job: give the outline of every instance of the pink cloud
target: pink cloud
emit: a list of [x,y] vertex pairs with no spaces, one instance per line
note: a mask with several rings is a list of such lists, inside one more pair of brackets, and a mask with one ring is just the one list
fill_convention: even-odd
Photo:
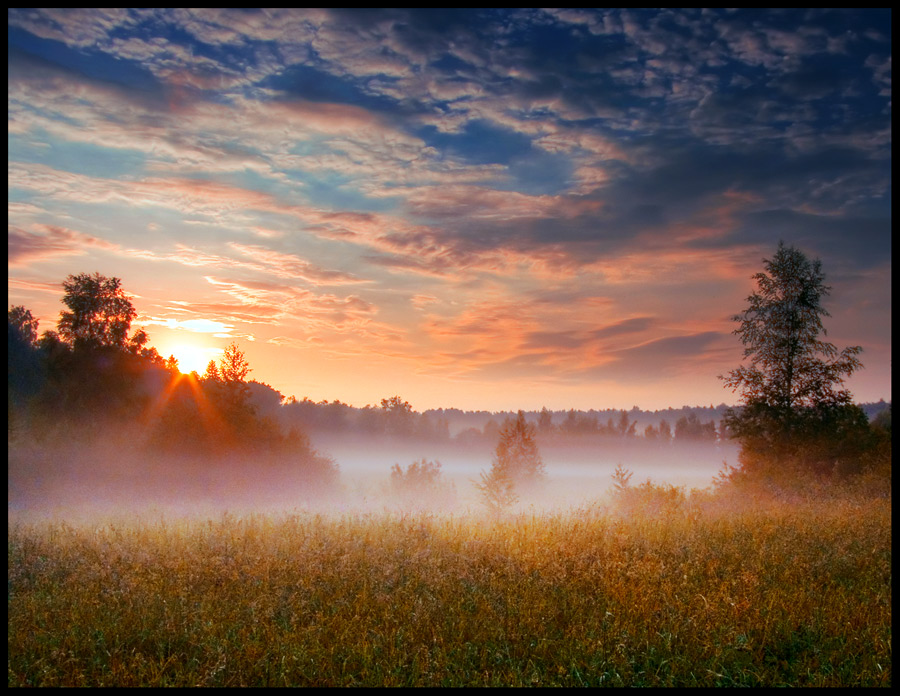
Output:
[[8,227],[8,267],[19,267],[37,263],[60,256],[86,254],[90,248],[117,251],[120,247],[103,239],[58,226],[38,224],[32,224],[32,232],[12,225]]

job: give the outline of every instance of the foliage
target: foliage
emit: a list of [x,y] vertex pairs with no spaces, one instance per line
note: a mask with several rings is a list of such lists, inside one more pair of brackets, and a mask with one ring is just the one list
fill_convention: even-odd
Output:
[[381,407],[384,420],[385,433],[397,436],[407,436],[412,433],[414,426],[414,420],[412,408],[410,404],[399,396],[393,396],[389,398],[381,400]]
[[892,679],[892,551],[890,502],[844,500],[830,504],[754,505],[725,510],[711,505],[697,516],[686,511],[666,517],[606,515],[587,510],[570,515],[519,516],[483,524],[468,518],[300,515],[155,522],[147,524],[11,525],[8,535],[8,686],[663,686],[676,687],[753,686],[890,686]]
[[30,311],[23,306],[11,306],[8,312],[8,332],[13,335],[26,346],[33,346],[37,341],[38,336],[37,332],[39,324]]
[[687,498],[683,488],[674,486],[670,484],[654,484],[649,479],[637,486],[631,486],[629,482],[634,474],[619,463],[612,476],[614,483],[612,491],[613,509],[617,514],[628,516],[656,517],[661,516],[666,518],[679,513],[686,507]]
[[219,448],[223,449],[251,447],[267,439],[267,430],[274,428],[274,424],[265,424],[257,415],[256,410],[251,401],[251,390],[245,379],[252,370],[245,356],[236,343],[232,342],[226,347],[218,365],[211,360],[200,383],[204,395],[208,403],[209,413],[205,414],[206,427],[215,431],[215,437]]
[[484,504],[490,514],[494,516],[499,516],[517,503],[519,499],[515,489],[515,483],[508,470],[498,465],[495,460],[494,465],[486,472],[480,472],[480,480],[472,482],[480,493]]
[[681,416],[676,422],[675,429],[675,438],[679,440],[715,441],[717,436],[716,427],[714,421],[710,421],[702,424],[695,412],[691,412],[685,416]]
[[545,467],[537,446],[535,436],[535,427],[525,422],[524,412],[519,410],[516,419],[508,419],[501,428],[491,468],[488,472],[481,472],[479,481],[474,484],[481,493],[484,503],[491,512],[496,514],[513,505],[518,499],[517,489],[532,493],[545,476]]
[[390,478],[390,494],[405,509],[439,509],[452,506],[455,501],[455,489],[452,484],[444,481],[442,477],[441,465],[439,461],[432,462],[424,458],[412,462],[404,471],[398,463],[392,466]]
[[892,410],[892,404],[888,403],[887,408],[878,413],[871,422],[872,427],[877,430],[886,433],[890,438],[891,432]]
[[821,469],[835,463],[821,460],[823,455],[830,459],[830,447],[818,448],[815,441],[833,428],[856,430],[859,419],[848,390],[836,388],[846,377],[862,366],[859,360],[860,346],[848,347],[839,353],[835,346],[822,340],[819,335],[826,335],[821,318],[829,315],[820,302],[829,294],[819,260],[810,261],[801,251],[780,242],[774,258],[763,262],[766,271],[753,275],[759,289],[748,297],[749,308],[732,318],[740,325],[734,332],[745,346],[744,355],[750,362],[722,377],[729,388],[740,391],[744,404],[741,409],[726,413],[725,426],[742,444],[748,466],[764,461],[780,464],[799,460],[809,468]]
[[508,419],[501,428],[494,458],[494,466],[507,472],[514,484],[522,489],[531,489],[546,477],[545,467],[535,439],[535,427],[525,421],[524,411],[519,410],[515,419]]
[[636,422],[629,422],[628,413],[624,409],[621,413],[617,427],[619,435],[623,437],[634,437],[636,434]]
[[246,376],[252,371],[243,353],[233,341],[224,350],[223,356],[220,360],[219,367],[219,374],[223,383],[231,385],[241,385],[246,384]]
[[98,273],[90,274],[82,273],[75,275],[69,275],[62,285],[65,292],[62,301],[70,311],[62,311],[57,329],[61,339],[77,349],[107,347],[125,350],[127,346],[127,336],[132,320],[137,316],[137,312],[121,287],[121,280],[117,278],[107,278]]
[[38,324],[30,311],[21,306],[11,306],[8,316],[8,415],[10,424],[15,417],[12,411],[38,391],[45,377],[44,366],[36,349]]

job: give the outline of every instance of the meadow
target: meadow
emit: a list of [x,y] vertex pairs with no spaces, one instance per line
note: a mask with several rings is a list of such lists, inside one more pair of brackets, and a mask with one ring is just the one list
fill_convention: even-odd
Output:
[[8,536],[8,686],[891,686],[891,499],[808,501],[730,501],[701,496],[689,504],[677,496],[676,504],[619,510],[598,505],[567,512],[518,514],[492,519],[473,515],[325,514],[307,513],[132,522],[78,523],[10,521]]

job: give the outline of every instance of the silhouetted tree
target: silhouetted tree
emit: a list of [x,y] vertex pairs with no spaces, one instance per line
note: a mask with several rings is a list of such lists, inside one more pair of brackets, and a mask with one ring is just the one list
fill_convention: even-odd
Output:
[[[63,282],[64,295],[62,301],[69,310],[61,313],[58,325],[58,333],[62,340],[77,349],[103,347],[125,349],[128,344],[127,336],[132,320],[138,315],[131,302],[121,288],[121,280],[117,278],[107,278],[97,273],[92,274],[83,273],[70,276]],[[136,337],[139,349],[146,340],[146,334],[140,331]]]
[[848,390],[835,388],[849,375],[862,366],[857,356],[862,351],[858,345],[838,352],[834,345],[820,339],[825,333],[822,316],[830,316],[820,302],[830,293],[819,259],[811,261],[800,251],[781,242],[772,260],[763,260],[765,271],[752,276],[759,289],[748,297],[749,307],[732,319],[740,324],[734,331],[744,345],[744,356],[750,362],[721,377],[733,391],[740,391],[744,406],[738,410],[729,410],[725,415],[726,426],[742,444],[745,465],[756,465],[766,461],[780,465],[792,460],[813,468],[821,468],[821,450],[814,441],[830,435],[829,428],[856,428],[850,424],[860,422]]
[[[119,428],[139,413],[149,398],[147,376],[154,366],[162,366],[163,362],[155,349],[146,349],[147,333],[140,329],[129,339],[128,333],[136,311],[122,289],[120,279],[101,276],[100,273],[69,275],[62,284],[64,291],[62,301],[66,308],[60,315],[56,331],[45,331],[36,342],[42,384],[31,402],[34,416],[79,427],[71,433],[89,433],[85,425],[91,421],[97,429],[101,421],[114,420]],[[26,311],[15,310],[14,319],[30,340],[37,333],[37,325]]]
[[234,342],[226,347],[218,365],[211,360],[207,367],[202,381],[204,389],[227,430],[225,434],[231,445],[239,444],[250,445],[252,438],[262,434],[258,427],[255,409],[250,400],[251,392],[245,378],[252,371],[243,353]]
[[19,340],[26,346],[32,346],[37,342],[38,336],[37,332],[39,323],[33,316],[30,310],[28,310],[23,306],[11,306],[8,312],[8,326],[9,332],[14,333]]
[[233,341],[225,348],[223,356],[220,360],[219,365],[219,372],[223,381],[227,384],[238,385],[246,385],[246,376],[252,371],[244,354]]
[[8,312],[8,427],[11,431],[13,422],[17,415],[13,413],[14,409],[24,406],[25,402],[39,390],[44,379],[41,355],[36,347],[37,339],[38,322],[24,306],[12,306]]

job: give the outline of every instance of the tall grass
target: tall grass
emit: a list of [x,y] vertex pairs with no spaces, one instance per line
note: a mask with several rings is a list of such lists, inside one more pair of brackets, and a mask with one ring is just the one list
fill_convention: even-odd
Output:
[[891,682],[891,501],[847,501],[821,506],[809,503],[734,510],[682,506],[657,514],[627,516],[585,509],[576,514],[526,515],[486,522],[473,517],[347,516],[222,517],[216,520],[70,526],[52,523],[11,526],[8,535],[8,685],[13,686],[304,686],[551,685],[670,686],[889,686]]

